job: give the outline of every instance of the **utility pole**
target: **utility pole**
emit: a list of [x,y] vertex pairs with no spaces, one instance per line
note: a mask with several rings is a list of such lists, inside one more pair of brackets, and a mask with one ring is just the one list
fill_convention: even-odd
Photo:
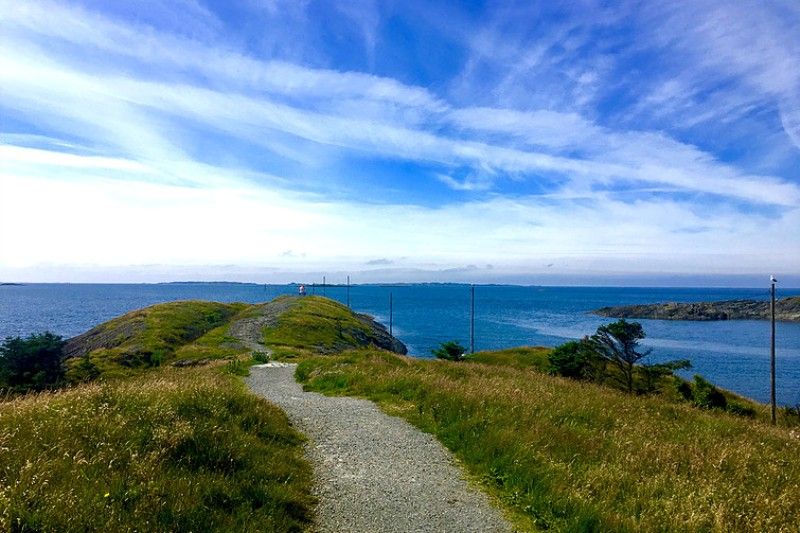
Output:
[[471,298],[471,303],[470,326],[470,353],[474,353],[474,334],[475,330],[474,326],[475,310],[475,288],[474,284],[470,286]]
[[390,292],[389,297],[389,330],[390,336],[393,336],[393,299],[392,292]]
[[347,307],[350,308],[350,277],[348,274],[347,279]]
[[773,425],[776,424],[776,369],[775,346],[776,331],[775,320],[776,292],[776,285],[777,281],[774,276],[770,276],[771,286],[771,297],[770,304],[771,326],[771,342],[770,346],[771,364],[771,420]]

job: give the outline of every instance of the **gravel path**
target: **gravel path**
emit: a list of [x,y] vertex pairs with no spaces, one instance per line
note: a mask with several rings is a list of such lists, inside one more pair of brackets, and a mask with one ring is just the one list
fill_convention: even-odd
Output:
[[284,367],[253,367],[247,382],[254,391],[284,409],[295,426],[310,438],[307,453],[314,466],[316,482],[315,493],[319,499],[316,529],[320,532],[504,532],[512,530],[490,503],[486,496],[468,485],[448,452],[431,436],[420,431],[401,419],[385,415],[370,401],[352,398],[330,397],[304,391],[294,378],[295,364]]

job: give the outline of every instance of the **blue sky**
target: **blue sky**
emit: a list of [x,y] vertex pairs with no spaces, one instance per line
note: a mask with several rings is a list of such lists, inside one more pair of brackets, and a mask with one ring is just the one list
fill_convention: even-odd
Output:
[[0,1],[0,278],[28,281],[156,281],[176,279],[229,279],[282,282],[327,272],[366,281],[511,281],[533,283],[666,278],[706,283],[707,275],[754,280],[769,272],[800,280],[800,5],[796,1],[556,2],[334,2],[265,0],[130,2]]

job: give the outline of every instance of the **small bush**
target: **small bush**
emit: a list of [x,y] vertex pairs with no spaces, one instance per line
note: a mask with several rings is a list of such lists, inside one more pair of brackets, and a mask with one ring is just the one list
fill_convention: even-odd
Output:
[[548,356],[548,360],[550,365],[550,373],[566,377],[581,379],[587,379],[593,377],[598,362],[598,358],[585,339],[580,341],[570,341],[558,346],[552,350]]
[[87,354],[86,355],[67,362],[68,368],[66,372],[66,378],[68,382],[73,383],[89,382],[97,378],[102,374],[100,370]]
[[730,401],[727,406],[727,411],[733,414],[750,418],[755,417],[756,412],[754,408],[740,402],[734,401]]
[[780,409],[784,419],[788,425],[794,426],[796,425],[800,425],[800,404],[796,404],[798,405],[792,406],[786,405]]
[[432,350],[432,354],[439,359],[454,361],[460,361],[465,358],[466,348],[456,341],[449,341],[441,344],[438,349]]
[[252,354],[252,358],[255,363],[259,364],[263,364],[269,362],[270,358],[268,353],[264,352],[253,352]]
[[42,390],[58,385],[63,381],[64,371],[62,365],[62,350],[65,343],[62,338],[49,332],[31,335],[26,338],[16,337],[7,337],[0,346],[0,387],[4,387],[16,392],[24,392],[30,390]]
[[237,376],[249,376],[249,365],[243,361],[239,359],[234,359],[225,364],[224,371],[229,374]]
[[687,401],[694,402],[694,397],[692,388],[689,382],[680,379],[676,381],[676,390],[681,397]]
[[693,394],[694,403],[699,407],[708,409],[712,408],[725,409],[727,406],[727,400],[720,390],[699,375],[695,375],[694,379]]

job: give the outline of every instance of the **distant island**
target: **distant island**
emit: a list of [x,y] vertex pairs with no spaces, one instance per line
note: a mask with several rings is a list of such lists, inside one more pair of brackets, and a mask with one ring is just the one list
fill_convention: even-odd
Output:
[[[731,300],[729,301],[685,303],[663,303],[604,307],[594,311],[595,314],[606,317],[671,320],[709,321],[728,320],[768,320],[770,316],[769,301],[745,300]],[[776,320],[800,322],[800,295],[776,300]]]

